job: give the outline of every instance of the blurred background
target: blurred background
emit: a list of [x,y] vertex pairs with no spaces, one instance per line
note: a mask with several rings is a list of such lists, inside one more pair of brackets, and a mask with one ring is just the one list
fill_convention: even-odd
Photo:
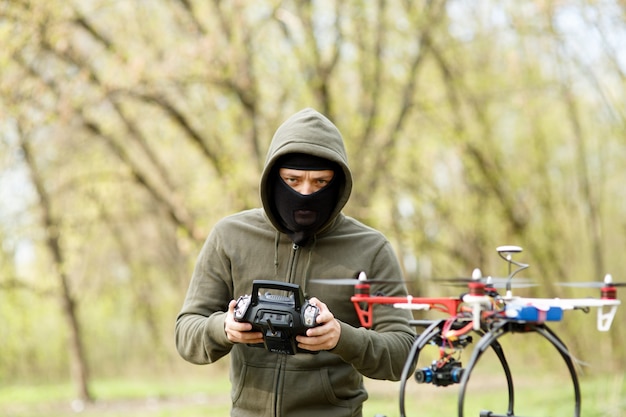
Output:
[[[539,284],[523,295],[558,297],[598,296],[598,290],[558,287],[557,282],[600,281],[607,272],[624,282],[626,261],[626,3],[622,0],[446,0],[260,0],[256,1],[144,0],[0,0],[0,393],[35,385],[68,385],[69,396],[87,404],[106,391],[102,381],[120,381],[210,379],[214,373],[224,374],[227,363],[198,368],[185,363],[174,350],[173,328],[198,251],[215,221],[232,212],[259,206],[258,179],[273,132],[286,117],[306,106],[326,114],[343,133],[356,183],[346,213],[386,233],[399,255],[413,295],[458,295],[462,290],[438,285],[435,279],[468,276],[478,266],[485,275],[504,276],[507,268],[494,249],[507,243],[524,247],[517,259],[532,265],[523,275]],[[597,333],[594,314],[570,313],[555,329],[577,357],[588,363],[585,374],[623,375],[626,308],[621,308],[609,333]],[[515,359],[541,362],[540,350],[518,338]]]

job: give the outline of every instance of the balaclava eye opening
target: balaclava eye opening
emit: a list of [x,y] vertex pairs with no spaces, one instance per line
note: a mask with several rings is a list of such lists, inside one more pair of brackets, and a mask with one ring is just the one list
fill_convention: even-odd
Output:
[[[279,220],[294,243],[302,246],[327,223],[337,204],[343,173],[338,164],[320,157],[298,153],[284,155],[276,162],[270,179],[273,191],[272,204]],[[323,188],[314,193],[307,195],[300,194],[283,181],[278,172],[280,168],[287,168],[301,170],[334,170],[333,179]]]

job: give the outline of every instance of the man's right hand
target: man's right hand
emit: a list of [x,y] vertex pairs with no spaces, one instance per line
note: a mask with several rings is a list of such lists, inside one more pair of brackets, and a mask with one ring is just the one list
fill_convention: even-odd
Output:
[[234,309],[236,304],[236,300],[231,300],[228,307],[228,312],[225,319],[224,325],[224,329],[228,339],[233,343],[241,343],[252,344],[263,343],[263,336],[261,332],[252,332],[252,325],[249,323],[237,322],[234,318]]

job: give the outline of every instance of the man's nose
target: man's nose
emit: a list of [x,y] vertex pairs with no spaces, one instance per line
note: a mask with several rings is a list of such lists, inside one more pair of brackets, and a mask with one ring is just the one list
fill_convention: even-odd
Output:
[[308,181],[304,181],[301,185],[300,189],[298,191],[300,194],[305,195],[309,195],[315,192],[314,186],[313,183],[312,183]]

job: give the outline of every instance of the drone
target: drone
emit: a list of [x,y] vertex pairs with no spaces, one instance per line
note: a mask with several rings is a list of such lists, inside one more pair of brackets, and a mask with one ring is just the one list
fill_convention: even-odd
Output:
[[[483,353],[489,349],[494,351],[503,369],[507,382],[508,400],[507,409],[503,414],[483,409],[478,417],[515,417],[513,377],[499,338],[511,333],[537,333],[548,341],[560,354],[569,372],[574,390],[574,417],[581,417],[581,392],[574,359],[564,342],[548,327],[548,323],[563,321],[566,312],[577,310],[588,312],[592,309],[597,309],[597,331],[608,332],[621,302],[617,297],[617,288],[626,286],[626,282],[614,282],[611,275],[607,274],[601,282],[575,283],[562,283],[560,285],[599,288],[600,298],[530,298],[513,295],[513,288],[533,285],[526,280],[513,277],[530,266],[512,258],[523,251],[519,246],[508,245],[497,247],[497,253],[508,265],[508,275],[504,278],[483,277],[480,269],[474,269],[471,278],[452,279],[448,282],[465,285],[468,291],[458,297],[400,297],[369,293],[372,285],[389,281],[370,279],[362,272],[356,279],[331,279],[314,281],[340,285],[355,285],[355,294],[350,298],[362,327],[371,328],[373,323],[374,305],[388,305],[395,308],[419,311],[439,311],[445,318],[425,320],[411,320],[411,325],[424,329],[416,338],[406,360],[400,382],[400,416],[406,417],[405,402],[406,385],[412,372],[416,381],[421,384],[431,384],[441,387],[459,384],[459,393],[457,405],[458,417],[464,417],[464,408],[467,385],[472,372]],[[428,345],[438,346],[439,356],[429,367],[416,368],[420,353]],[[459,359],[460,352],[472,344],[474,336],[478,337],[465,368]],[[504,294],[498,290],[503,287]]]

